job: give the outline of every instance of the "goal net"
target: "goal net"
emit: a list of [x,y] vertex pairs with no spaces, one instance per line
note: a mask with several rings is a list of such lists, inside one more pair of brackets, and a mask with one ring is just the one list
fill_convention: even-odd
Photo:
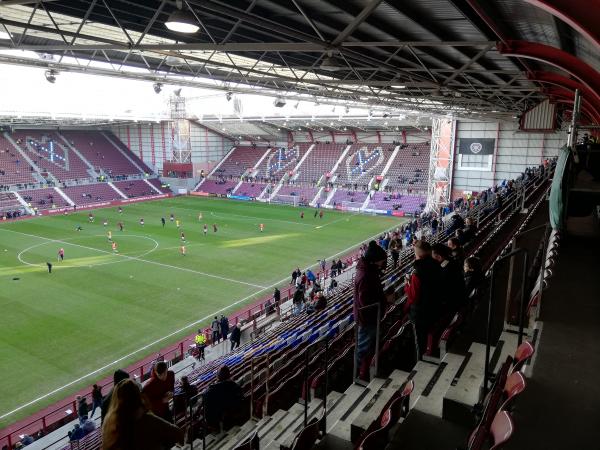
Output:
[[295,195],[282,195],[276,194],[270,201],[270,203],[289,205],[292,206],[297,207],[301,205],[301,199],[299,196]]

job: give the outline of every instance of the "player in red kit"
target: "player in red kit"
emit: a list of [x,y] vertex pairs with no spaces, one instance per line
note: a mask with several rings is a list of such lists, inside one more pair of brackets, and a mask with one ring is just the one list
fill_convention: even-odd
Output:
[[259,226],[261,234],[264,230],[264,225],[262,222]]
[[59,261],[63,261],[64,259],[64,248],[60,248],[58,252],[58,259]]

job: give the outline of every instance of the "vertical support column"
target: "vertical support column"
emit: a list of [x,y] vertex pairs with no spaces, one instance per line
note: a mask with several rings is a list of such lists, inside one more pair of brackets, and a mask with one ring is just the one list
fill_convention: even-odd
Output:
[[143,154],[142,134],[142,128],[141,124],[138,124],[138,138],[139,152],[139,156],[142,161],[144,161]]
[[130,131],[130,127],[128,124],[126,127],[127,142],[127,146],[130,151],[131,151],[131,140]]
[[152,122],[150,123],[150,137],[151,157],[151,161],[154,171],[154,167],[156,163],[155,152],[154,130]]
[[500,122],[497,122],[497,132],[494,151],[492,162],[492,186],[496,186],[496,164],[498,152],[500,133]]
[[427,210],[439,211],[439,207],[447,205],[450,201],[451,195],[452,175],[454,160],[456,125],[456,121],[450,118],[434,118],[432,121],[432,128],[430,162],[428,187]]
[[163,162],[167,160],[166,143],[165,135],[164,122],[161,122],[161,130],[162,148],[162,152],[163,156],[162,160]]

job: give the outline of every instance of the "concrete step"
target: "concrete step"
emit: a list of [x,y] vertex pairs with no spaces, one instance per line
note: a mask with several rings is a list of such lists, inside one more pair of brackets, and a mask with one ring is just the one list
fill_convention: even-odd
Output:
[[[470,346],[465,358],[446,393],[443,402],[443,406],[442,417],[447,420],[470,427],[473,425],[473,406],[479,402],[483,378],[485,359],[485,345],[473,342]],[[491,347],[491,354],[494,354],[495,347]]]
[[220,450],[229,450],[234,448],[252,434],[257,427],[259,422],[253,419],[251,419],[241,426],[239,430],[235,435],[231,436],[229,440],[223,443],[221,448],[220,446]]
[[351,424],[349,440],[354,443],[357,442],[360,437],[368,428],[372,422],[376,421],[387,404],[407,380],[410,374],[399,370],[394,370],[386,380],[382,386],[367,404],[360,410],[360,414],[354,418]]
[[229,441],[232,437],[236,435],[240,428],[240,427],[236,426],[213,437],[216,438],[209,444],[207,443],[205,450],[221,449],[224,444]]
[[[277,449],[282,448],[291,448],[294,439],[304,426],[304,408],[302,407],[300,415],[281,433],[276,436],[273,443],[266,443],[273,446],[271,447]],[[313,399],[309,404],[307,419],[308,423],[314,418],[321,418],[323,411],[323,403],[322,399]],[[333,411],[337,406],[341,398],[341,394],[336,392],[330,392],[327,397],[327,411]]]
[[[419,396],[414,399],[415,403],[413,408],[428,414],[441,418],[443,409],[443,399],[464,359],[464,356],[447,353],[442,360],[421,392]],[[419,364],[414,368],[418,370]]]
[[275,442],[277,438],[282,436],[286,431],[289,428],[299,421],[301,416],[303,417],[304,408],[302,404],[296,403],[287,411],[278,410],[275,414],[281,411],[283,414],[279,421],[273,423],[259,432],[260,444],[261,448],[266,448],[271,442]]
[[[349,396],[353,397],[354,401],[343,406],[343,412],[335,422],[330,415],[328,422],[329,433],[345,440],[350,441],[351,424],[361,412],[364,407],[369,403],[387,381],[387,379],[377,378],[373,378],[367,387],[353,385],[348,388]],[[355,394],[358,390],[358,395]]]

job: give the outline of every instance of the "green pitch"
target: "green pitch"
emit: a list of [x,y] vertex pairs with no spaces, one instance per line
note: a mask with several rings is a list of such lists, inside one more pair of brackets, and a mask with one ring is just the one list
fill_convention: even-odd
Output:
[[[347,251],[370,237],[400,224],[402,219],[326,211],[323,219],[313,218],[314,209],[306,209],[304,219],[300,218],[300,208],[191,197],[185,197],[128,205],[120,215],[116,208],[95,210],[95,223],[88,223],[88,211],[0,224],[0,374],[0,427],[26,416],[112,373],[116,367],[112,366],[90,377],[82,377],[126,355],[132,355],[117,364],[124,367],[193,332],[200,325],[207,325],[213,313],[224,308],[232,312],[271,292],[274,284],[286,283],[293,268],[312,266],[319,259]],[[185,234],[187,255],[180,255],[181,229]],[[169,219],[171,212],[182,222],[180,230]],[[119,253],[114,253],[107,236],[109,230]],[[59,263],[57,256],[59,248],[64,248],[65,260]],[[202,226],[205,222],[209,227],[207,235],[203,235]],[[53,263],[52,274],[48,273],[46,262]],[[118,229],[118,221],[124,222],[124,232]],[[166,227],[161,226],[161,217],[166,218]],[[263,234],[258,230],[261,222],[265,227]],[[217,224],[218,232],[213,232],[212,224]],[[155,344],[133,353],[151,343]]]

